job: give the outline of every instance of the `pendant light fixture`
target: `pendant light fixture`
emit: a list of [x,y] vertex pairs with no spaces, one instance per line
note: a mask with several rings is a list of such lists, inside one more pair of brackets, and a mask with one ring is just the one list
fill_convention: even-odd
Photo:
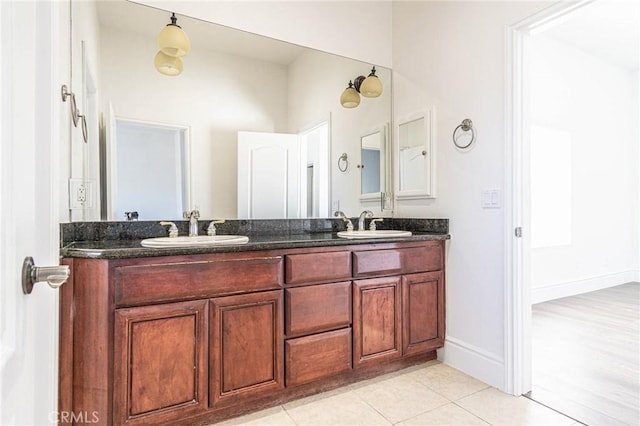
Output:
[[361,75],[350,81],[348,87],[343,92],[340,98],[341,105],[345,108],[356,108],[360,103],[360,95],[370,98],[374,98],[379,96],[382,94],[383,88],[381,81],[376,75],[375,65],[367,78]]
[[157,42],[159,49],[154,59],[154,65],[159,73],[169,76],[177,76],[181,74],[183,70],[183,64],[182,57],[189,53],[190,49],[190,41],[188,37],[181,27],[177,25],[177,19],[174,12],[170,19],[171,22],[164,27],[160,32],[157,38]]
[[172,13],[171,22],[164,27],[160,32],[157,39],[158,47],[164,54],[175,57],[181,57],[189,53],[190,49],[190,41],[188,37],[181,27],[177,25],[177,19],[174,12]]

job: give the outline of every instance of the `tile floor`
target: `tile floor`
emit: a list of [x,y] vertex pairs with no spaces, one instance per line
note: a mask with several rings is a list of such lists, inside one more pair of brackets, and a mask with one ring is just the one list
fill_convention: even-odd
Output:
[[524,397],[516,397],[505,394],[449,366],[436,361],[427,363],[334,390],[287,403],[283,405],[226,421],[222,425],[275,425],[279,426],[300,425],[457,425],[506,425],[510,426],[525,425],[562,425],[571,426],[580,424],[575,421]]

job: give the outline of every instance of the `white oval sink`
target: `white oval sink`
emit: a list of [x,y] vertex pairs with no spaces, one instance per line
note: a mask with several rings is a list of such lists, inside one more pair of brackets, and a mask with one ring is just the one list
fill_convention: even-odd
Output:
[[244,244],[248,242],[249,238],[245,236],[233,235],[216,235],[212,236],[204,235],[191,237],[187,236],[177,237],[161,237],[145,239],[141,241],[141,245],[145,247],[153,247],[157,248],[170,247],[197,247],[210,246],[225,245]]
[[382,238],[403,237],[411,236],[412,235],[411,231],[391,230],[377,230],[373,231],[369,230],[360,230],[356,231],[341,231],[337,233],[338,237],[350,239]]

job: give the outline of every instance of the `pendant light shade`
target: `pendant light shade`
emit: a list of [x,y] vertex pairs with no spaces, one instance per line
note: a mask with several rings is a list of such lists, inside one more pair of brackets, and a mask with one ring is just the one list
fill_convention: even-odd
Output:
[[177,25],[177,19],[174,12],[171,18],[171,22],[161,30],[158,36],[157,41],[160,51],[169,56],[176,57],[181,57],[189,53],[190,49],[190,41],[188,37],[181,27]]
[[371,72],[367,78],[363,81],[360,87],[360,93],[364,96],[370,98],[374,98],[380,96],[383,90],[382,84],[379,78],[375,74],[375,67],[373,67]]
[[183,70],[183,62],[181,58],[167,55],[159,50],[154,59],[154,65],[158,72],[165,75],[170,76],[176,76],[180,75]]
[[349,85],[343,92],[340,98],[341,105],[345,108],[353,108],[357,107],[360,103],[360,95],[354,87],[352,81],[349,81]]

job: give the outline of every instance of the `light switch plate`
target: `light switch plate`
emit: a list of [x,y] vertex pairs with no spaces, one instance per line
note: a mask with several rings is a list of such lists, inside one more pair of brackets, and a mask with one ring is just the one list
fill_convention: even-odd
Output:
[[500,189],[483,189],[481,197],[481,202],[482,208],[489,209],[498,209],[502,207],[502,195]]

